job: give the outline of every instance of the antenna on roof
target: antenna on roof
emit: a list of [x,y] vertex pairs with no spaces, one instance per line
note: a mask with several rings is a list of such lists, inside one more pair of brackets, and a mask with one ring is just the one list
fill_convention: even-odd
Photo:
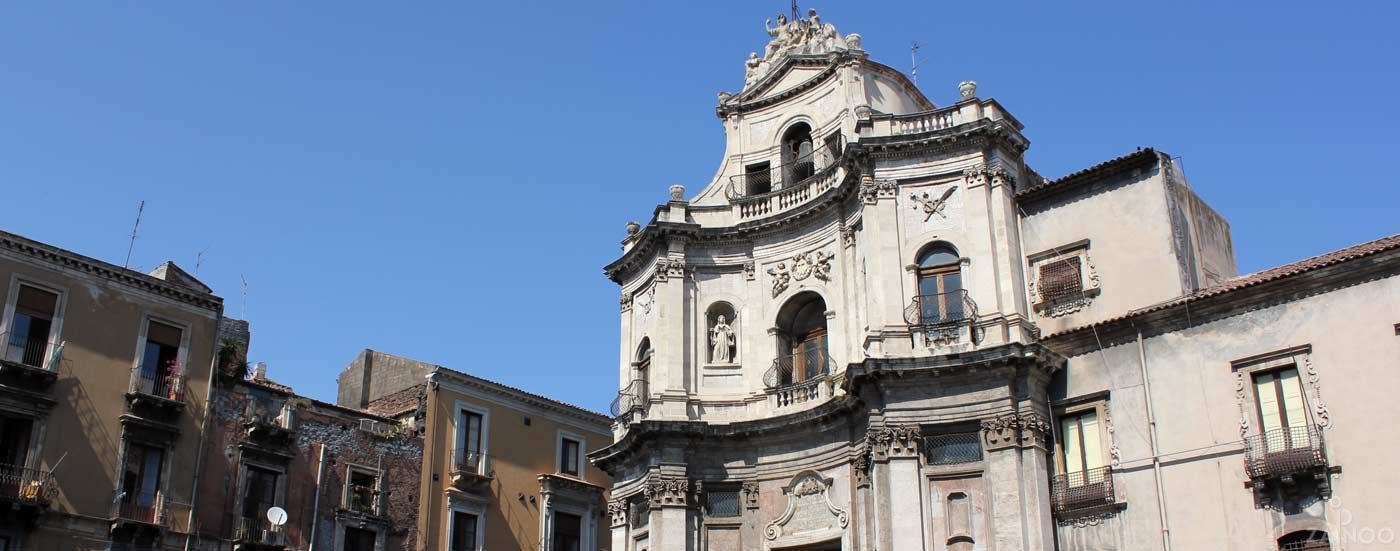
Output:
[[246,321],[246,306],[248,291],[248,283],[243,274],[240,274],[240,278],[242,282],[242,301],[240,311],[240,318]]
[[141,200],[138,206],[138,213],[136,219],[130,238],[128,250],[123,266],[123,268],[128,268],[131,254],[134,247],[134,242],[137,237],[137,229],[138,229],[144,207],[144,200]]
[[204,254],[211,247],[206,247],[206,248],[198,252],[196,256],[194,267],[194,271],[196,276],[197,276],[201,265],[203,260]]
[[918,61],[917,54],[918,50],[922,48],[923,45],[916,41],[913,41],[910,48],[911,54],[911,80],[917,87],[917,79]]

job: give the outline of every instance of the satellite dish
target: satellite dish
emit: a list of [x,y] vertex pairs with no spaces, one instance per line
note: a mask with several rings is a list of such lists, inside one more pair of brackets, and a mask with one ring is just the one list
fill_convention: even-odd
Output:
[[287,512],[282,508],[274,506],[268,509],[266,513],[267,520],[275,527],[280,527],[286,523],[288,516]]

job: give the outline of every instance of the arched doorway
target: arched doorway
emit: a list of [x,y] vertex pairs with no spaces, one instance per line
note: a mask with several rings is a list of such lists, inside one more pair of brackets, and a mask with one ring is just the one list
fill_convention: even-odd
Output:
[[799,383],[829,374],[828,332],[825,303],[821,296],[813,292],[805,291],[790,298],[779,311],[776,322],[778,357],[775,361],[770,386],[784,386]]

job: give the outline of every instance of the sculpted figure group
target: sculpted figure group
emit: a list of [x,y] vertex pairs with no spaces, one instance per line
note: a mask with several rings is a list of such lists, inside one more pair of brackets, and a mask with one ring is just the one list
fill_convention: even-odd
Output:
[[808,9],[808,18],[791,20],[781,13],[777,17],[777,26],[773,25],[773,19],[765,19],[765,30],[770,37],[763,56],[759,57],[756,52],[751,52],[746,62],[746,86],[765,74],[779,57],[788,53],[817,54],[849,49],[859,49],[860,37],[856,33],[843,38],[832,23],[822,23],[815,9]]

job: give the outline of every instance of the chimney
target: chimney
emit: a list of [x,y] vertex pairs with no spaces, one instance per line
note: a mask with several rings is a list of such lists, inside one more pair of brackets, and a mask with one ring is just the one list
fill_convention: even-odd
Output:
[[267,377],[267,364],[264,362],[257,362],[255,365],[252,377],[253,380],[265,380]]

